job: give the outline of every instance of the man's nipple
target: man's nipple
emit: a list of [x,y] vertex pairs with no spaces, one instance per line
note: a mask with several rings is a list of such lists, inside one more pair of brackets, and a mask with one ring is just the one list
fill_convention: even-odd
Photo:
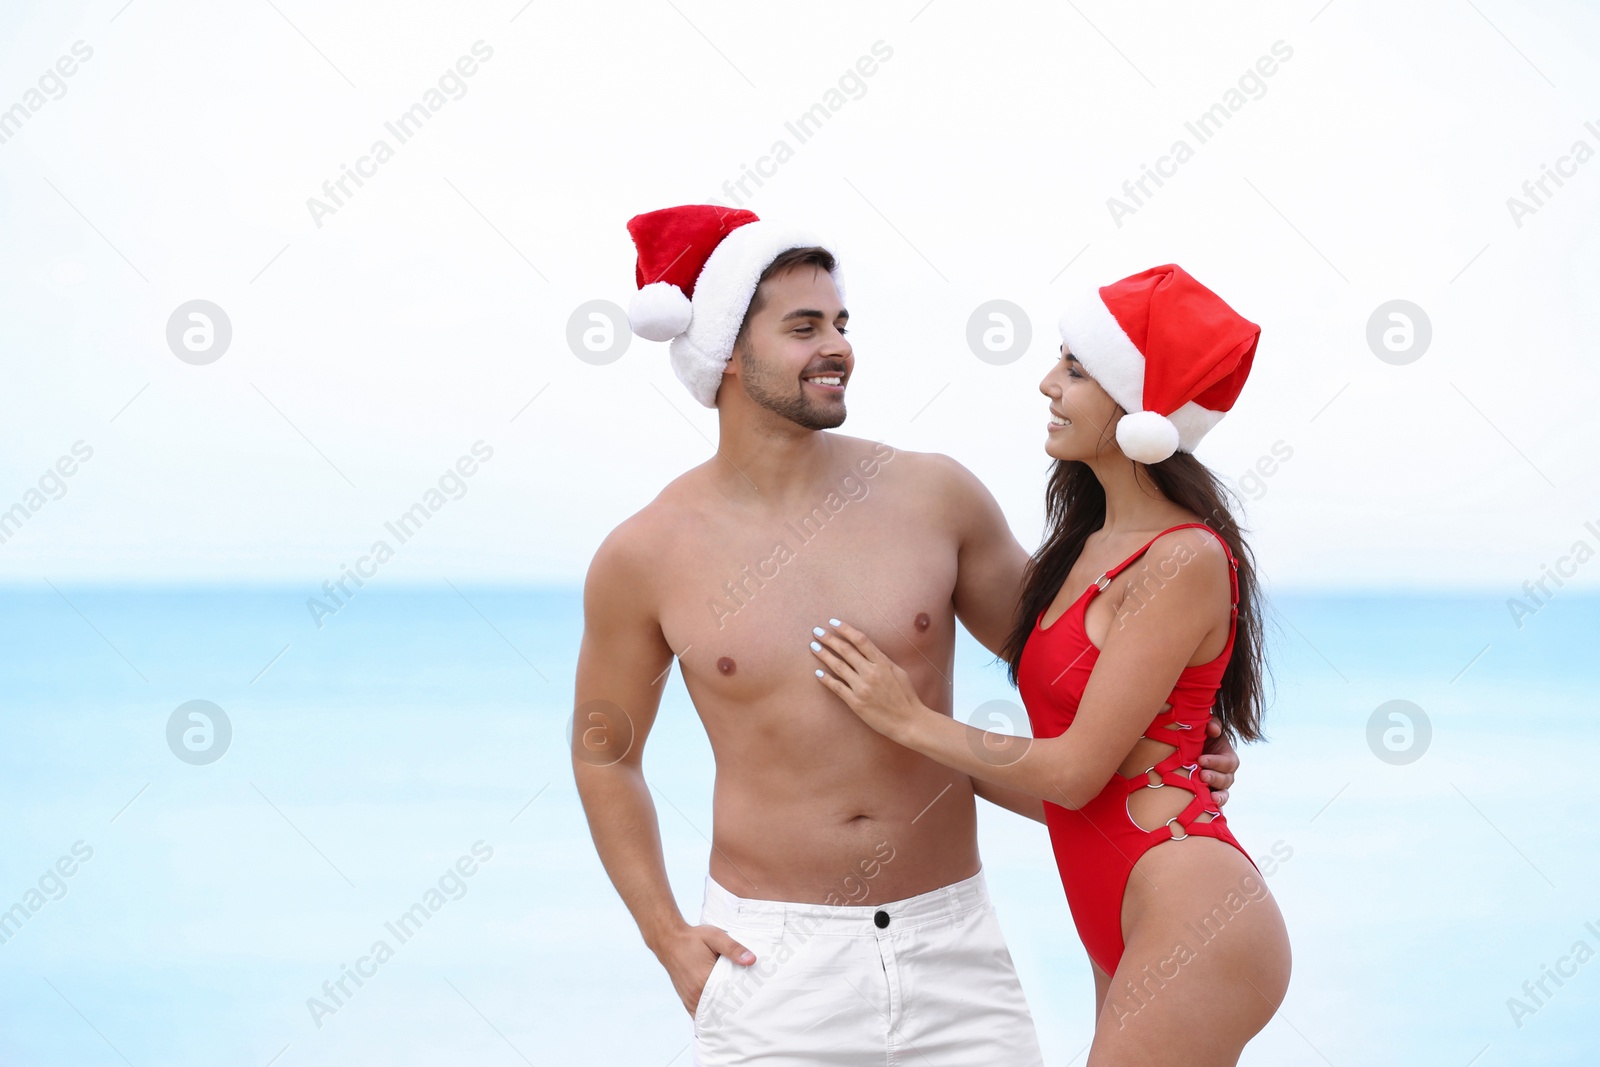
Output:
[[716,667],[719,672],[725,676],[734,674],[736,670],[736,663],[731,657],[723,656],[718,659],[716,663]]

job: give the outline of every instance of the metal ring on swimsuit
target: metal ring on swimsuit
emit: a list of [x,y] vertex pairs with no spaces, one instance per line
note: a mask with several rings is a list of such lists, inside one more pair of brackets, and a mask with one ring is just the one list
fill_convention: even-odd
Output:
[[[1190,835],[1185,829],[1185,833],[1181,837],[1173,833],[1170,839],[1176,841],[1186,840]],[[1165,825],[1170,829],[1173,823],[1178,821],[1178,816],[1174,817],[1166,821]]]

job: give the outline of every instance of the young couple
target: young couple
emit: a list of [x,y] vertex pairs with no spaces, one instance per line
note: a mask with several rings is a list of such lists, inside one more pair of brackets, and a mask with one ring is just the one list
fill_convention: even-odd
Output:
[[[588,571],[575,698],[573,772],[602,864],[693,1019],[695,1062],[702,1065],[1043,1064],[1032,1020],[986,891],[975,837],[975,796],[1047,824],[1074,921],[1094,968],[1097,1021],[1088,1064],[1230,1065],[1282,1002],[1291,968],[1286,929],[1274,900],[1220,811],[1239,761],[1229,741],[1260,736],[1262,651],[1258,582],[1217,480],[1189,453],[1240,393],[1260,332],[1177,266],[1161,266],[1088,293],[1061,317],[1062,353],[1045,374],[1048,534],[1032,559],[1013,537],[995,500],[968,470],[946,456],[902,451],[837,433],[854,364],[838,258],[825,240],[726,207],[684,206],[638,215],[628,225],[639,253],[631,325],[642,337],[669,341],[673,370],[699,402],[718,411],[717,454],[678,478],[603,540]],[[674,657],[716,757],[709,874],[698,924],[680,914],[669,885],[642,751]],[[1008,663],[1033,727],[1032,740],[983,732],[951,718],[955,621]]]

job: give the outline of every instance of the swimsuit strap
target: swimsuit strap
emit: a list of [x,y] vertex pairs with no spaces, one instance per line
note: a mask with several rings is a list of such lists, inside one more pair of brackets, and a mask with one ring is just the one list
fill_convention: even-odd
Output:
[[[1191,528],[1205,529],[1218,538],[1230,563],[1230,582],[1233,613],[1236,617],[1238,604],[1237,563],[1225,539],[1216,531],[1204,523],[1186,523],[1170,527],[1158,533],[1133,554],[1099,577],[1084,592],[1090,596],[1081,597],[1087,608],[1087,600],[1109,586],[1111,580],[1136,561],[1161,537],[1176,530]],[[1051,605],[1047,603],[1036,615],[1034,626],[1038,626]],[[1233,644],[1232,625],[1227,649],[1231,649]],[[1057,624],[1052,622],[1051,629]]]
[[1206,530],[1218,539],[1230,563],[1230,590],[1232,599],[1229,637],[1224,652],[1229,652],[1233,648],[1239,595],[1237,573],[1238,563],[1226,541],[1217,531],[1203,523],[1186,523],[1170,527],[1160,532],[1131,556],[1104,574],[1089,587],[1096,592],[1102,591],[1109,586],[1110,581],[1142,556],[1156,540],[1168,533],[1181,529],[1196,528]]
[[[1194,528],[1204,529],[1216,536],[1222,545],[1231,565],[1232,571],[1237,572],[1237,563],[1225,539],[1216,531],[1204,523],[1186,523],[1167,528],[1153,537],[1132,555],[1112,569],[1104,573],[1101,580],[1107,582],[1140,558],[1158,539],[1168,533],[1181,529]],[[1236,578],[1230,577],[1234,584],[1234,599],[1237,601]]]

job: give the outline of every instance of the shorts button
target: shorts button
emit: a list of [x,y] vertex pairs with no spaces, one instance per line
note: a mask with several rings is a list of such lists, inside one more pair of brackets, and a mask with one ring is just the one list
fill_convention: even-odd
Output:
[[890,916],[886,911],[880,910],[875,913],[874,920],[875,925],[880,929],[885,928],[890,924]]

